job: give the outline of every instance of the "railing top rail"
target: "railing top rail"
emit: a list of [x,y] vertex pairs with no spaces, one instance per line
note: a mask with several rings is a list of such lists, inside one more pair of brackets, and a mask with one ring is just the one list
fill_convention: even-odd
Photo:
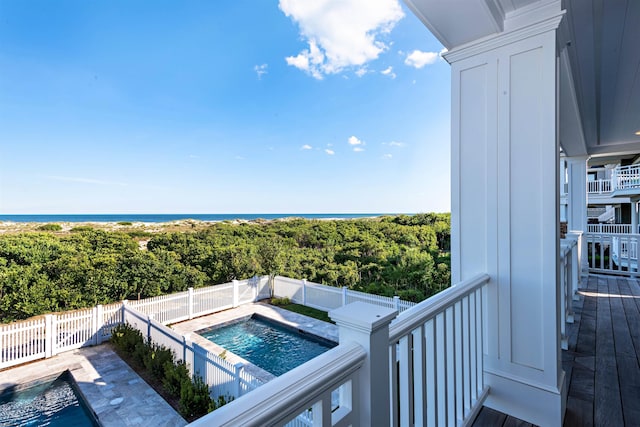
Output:
[[640,164],[631,164],[633,165],[620,166],[616,166],[615,171],[627,171],[637,169],[635,170],[640,170]]
[[194,427],[207,426],[230,426],[241,425],[246,426],[269,425],[284,421],[314,404],[320,395],[337,387],[362,365],[366,357],[366,352],[359,344],[353,343],[341,344],[306,363],[261,386],[259,393],[251,393],[235,400],[190,424]]
[[461,298],[488,283],[490,276],[485,273],[463,281],[427,299],[403,312],[391,322],[389,329],[389,339],[390,343],[394,343],[403,336],[442,311]]

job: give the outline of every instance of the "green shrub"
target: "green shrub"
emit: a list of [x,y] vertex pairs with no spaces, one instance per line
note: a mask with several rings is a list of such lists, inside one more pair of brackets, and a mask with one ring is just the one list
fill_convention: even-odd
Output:
[[272,298],[271,300],[271,304],[273,305],[280,306],[289,305],[291,302],[289,298],[288,297],[285,297],[281,298]]
[[174,360],[173,352],[171,350],[153,343],[149,343],[146,354],[144,356],[144,365],[149,372],[157,379],[161,382],[165,376],[165,364],[169,363],[173,364]]
[[60,224],[52,223],[47,223],[49,224],[44,224],[38,227],[38,230],[43,231],[60,231],[63,229],[62,228]]
[[111,341],[117,349],[127,354],[133,354],[138,345],[144,344],[144,339],[140,331],[139,331],[126,323],[117,326],[113,329],[112,334]]
[[180,395],[182,383],[186,381],[190,381],[188,368],[182,360],[176,363],[177,364],[166,362],[164,366],[164,374],[163,385],[166,391],[174,396],[178,396]]
[[118,224],[116,225],[125,226],[131,226],[132,224],[132,222],[126,221],[121,221],[116,223]]
[[84,232],[93,231],[94,229],[93,227],[89,226],[79,226],[71,228],[70,232],[73,233],[80,233]]
[[200,417],[208,413],[211,406],[212,400],[209,393],[208,385],[204,382],[200,376],[194,375],[193,381],[184,381],[181,385],[179,406],[181,415],[182,415],[186,418],[191,418]]
[[153,236],[153,233],[141,230],[130,230],[124,233],[132,238],[149,238]]
[[235,399],[231,396],[224,396],[220,395],[215,399],[211,399],[211,401],[209,407],[209,412],[211,412],[221,407]]

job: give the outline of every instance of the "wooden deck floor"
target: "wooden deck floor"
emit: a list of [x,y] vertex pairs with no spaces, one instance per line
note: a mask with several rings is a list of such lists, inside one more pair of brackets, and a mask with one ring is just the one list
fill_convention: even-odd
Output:
[[590,275],[587,288],[581,290],[581,299],[574,304],[576,311],[576,321],[569,330],[569,350],[563,352],[563,366],[569,380],[569,391],[564,425],[568,427],[581,426],[640,426],[640,285],[637,279],[599,275]]
[[[563,366],[569,383],[566,415],[564,421],[564,427],[603,426],[640,426],[640,283],[637,279],[600,275],[590,275],[586,288],[580,290],[581,296],[579,301],[574,301],[575,321],[568,329],[569,349],[563,352]],[[481,411],[472,425],[476,427],[493,426],[532,426],[530,424],[485,407]]]

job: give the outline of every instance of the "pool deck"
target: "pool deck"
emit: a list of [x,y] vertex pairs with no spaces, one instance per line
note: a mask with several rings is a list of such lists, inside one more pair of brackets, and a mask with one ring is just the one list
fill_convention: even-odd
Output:
[[[253,303],[244,305],[231,309],[171,325],[173,329],[183,335],[189,334],[191,341],[206,349],[210,352],[219,355],[226,350],[196,333],[203,330],[222,325],[257,314],[313,335],[338,343],[338,326],[303,315],[263,303]],[[232,364],[242,363],[245,370],[263,382],[267,382],[276,377],[237,355],[227,351],[224,358]]]
[[184,426],[188,423],[167,403],[114,352],[108,343],[99,346],[84,348],[63,353],[48,359],[27,364],[0,371],[0,393],[9,388],[29,383],[39,379],[69,370],[102,426],[106,427],[129,426]]

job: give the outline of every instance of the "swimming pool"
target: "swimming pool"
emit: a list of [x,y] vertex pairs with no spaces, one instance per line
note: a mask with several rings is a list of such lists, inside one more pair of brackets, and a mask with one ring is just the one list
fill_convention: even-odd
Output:
[[199,332],[200,335],[272,374],[278,376],[323,353],[337,344],[312,335],[301,332],[254,314],[252,317],[246,318],[233,323]]
[[66,370],[63,374],[41,379],[25,386],[14,387],[0,392],[0,426],[49,426],[53,427],[84,426],[99,426],[91,412],[85,405],[77,390],[70,372]]

